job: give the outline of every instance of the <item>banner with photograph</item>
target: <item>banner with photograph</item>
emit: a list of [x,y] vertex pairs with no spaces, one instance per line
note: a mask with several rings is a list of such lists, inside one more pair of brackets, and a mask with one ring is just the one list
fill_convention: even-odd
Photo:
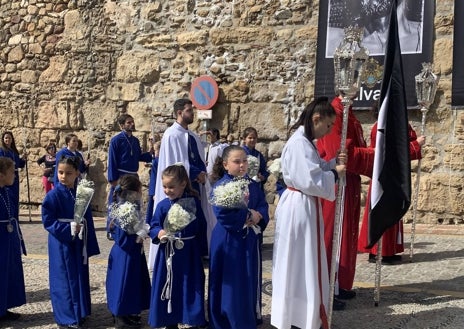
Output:
[[464,108],[464,65],[460,64],[460,60],[464,58],[464,1],[460,0],[456,0],[454,4],[454,34],[453,57],[452,91],[452,106],[457,107]]
[[[315,86],[315,96],[326,96],[330,97],[335,94],[334,80],[333,53],[343,39],[345,27],[357,25],[364,28],[364,36],[361,44],[369,50],[370,56],[365,68],[364,82],[360,89],[359,94],[353,105],[356,109],[369,108],[380,96],[380,85],[382,77],[386,42],[388,37],[389,16],[393,0],[320,0],[318,31],[318,41]],[[397,17],[403,64],[408,108],[417,107],[417,100],[415,90],[415,75],[421,72],[423,62],[432,62],[433,30],[433,19],[435,4],[433,0],[398,0]]]

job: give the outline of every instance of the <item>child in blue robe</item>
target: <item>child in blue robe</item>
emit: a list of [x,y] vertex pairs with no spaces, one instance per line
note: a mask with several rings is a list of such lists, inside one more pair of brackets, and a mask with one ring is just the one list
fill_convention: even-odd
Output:
[[[111,234],[114,240],[114,244],[109,254],[106,282],[106,291],[108,308],[115,318],[115,328],[141,327],[140,312],[149,308],[151,284],[143,245],[143,239],[148,236],[148,226],[140,212],[140,207],[142,195],[142,184],[136,176],[125,175],[120,177],[114,191],[113,202],[110,207],[109,213]],[[132,209],[128,216],[124,209]],[[126,225],[129,218],[133,218],[130,225]]]
[[0,259],[3,269],[0,273],[0,321],[9,321],[18,319],[20,314],[9,311],[9,308],[17,307],[26,303],[26,299],[23,268],[21,256],[22,251],[25,255],[24,245],[18,219],[15,217],[17,205],[14,201],[13,193],[10,187],[13,183],[15,179],[15,165],[14,161],[6,157],[0,157]]
[[[66,146],[57,152],[56,157],[56,162],[55,167],[56,169],[61,158],[66,157],[78,157],[80,161],[78,169],[81,174],[85,173],[87,168],[86,166],[89,164],[89,161],[84,161],[82,154],[78,150],[78,142],[79,140],[76,134],[69,134],[65,136],[65,140]],[[54,176],[54,185],[58,184],[59,179],[57,175],[57,171],[55,169]]]
[[[151,222],[150,233],[153,243],[159,244],[159,248],[154,265],[149,321],[150,326],[155,327],[178,328],[178,323],[200,327],[206,325],[204,302],[204,296],[205,276],[201,257],[207,255],[206,228],[206,222],[197,193],[192,187],[186,171],[182,164],[168,166],[162,173],[163,190],[167,197],[158,204]],[[175,224],[182,218],[186,221],[181,225]],[[181,213],[185,216],[174,216]]]
[[9,158],[13,160],[15,164],[15,179],[13,183],[9,188],[11,190],[13,198],[13,202],[15,203],[15,210],[14,217],[19,219],[19,198],[20,194],[19,173],[19,169],[26,167],[27,156],[23,155],[21,158],[18,150],[16,146],[15,140],[12,132],[6,131],[2,134],[2,138],[0,148],[0,156]]
[[248,156],[252,156],[258,159],[259,165],[259,169],[256,177],[250,177],[257,180],[260,184],[262,190],[264,190],[264,186],[270,174],[267,169],[266,162],[264,157],[261,152],[260,152],[255,148],[257,143],[258,138],[258,134],[256,129],[252,127],[247,127],[243,132],[242,136],[243,140],[243,148]]
[[86,211],[81,225],[74,222],[74,207],[76,200],[76,181],[80,174],[79,169],[80,157],[63,157],[59,160],[56,171],[59,182],[54,189],[47,193],[42,204],[42,220],[44,227],[48,232],[49,276],[50,294],[54,317],[59,328],[79,328],[85,318],[91,314],[91,305],[88,258],[100,253],[95,232],[93,219],[90,207]]
[[[217,223],[212,233],[210,253],[209,280],[209,318],[211,327],[217,329],[253,329],[262,322],[261,311],[261,295],[262,267],[261,256],[262,232],[266,227],[269,220],[268,205],[265,199],[264,193],[261,189],[260,184],[248,178],[247,173],[248,166],[246,152],[239,146],[232,145],[224,149],[222,158],[218,160],[213,170],[222,172],[224,176],[213,186],[212,197],[213,210],[217,218]],[[245,204],[241,206],[234,206],[223,204],[218,200],[218,188],[236,181],[243,181],[247,184],[248,196],[244,195]]]

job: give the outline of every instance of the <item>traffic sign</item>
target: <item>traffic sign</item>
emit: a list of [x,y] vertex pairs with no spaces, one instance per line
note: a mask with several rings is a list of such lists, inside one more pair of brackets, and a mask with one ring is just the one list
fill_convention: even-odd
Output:
[[190,92],[192,102],[195,107],[200,110],[206,110],[210,109],[214,106],[217,101],[218,97],[218,86],[215,80],[209,76],[205,75],[197,78],[193,81]]

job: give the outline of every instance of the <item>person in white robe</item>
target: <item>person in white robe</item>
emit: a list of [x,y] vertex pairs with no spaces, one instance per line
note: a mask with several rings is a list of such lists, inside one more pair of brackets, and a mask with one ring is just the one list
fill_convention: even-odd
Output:
[[[208,201],[208,195],[207,193],[210,189],[209,182],[207,178],[205,160],[203,149],[203,145],[199,137],[195,133],[188,129],[188,125],[192,123],[194,119],[194,113],[191,100],[187,99],[177,99],[174,104],[174,113],[176,117],[176,122],[165,131],[162,137],[159,155],[154,201],[154,210],[159,202],[166,198],[163,188],[162,179],[162,173],[165,168],[176,163],[182,162],[186,169],[193,187],[200,193],[201,204],[207,223],[207,232],[208,250],[212,230],[216,222],[216,218]],[[152,271],[158,248],[158,245],[151,243],[148,261],[148,267]]]
[[[327,310],[329,294],[329,277],[324,242],[324,226],[319,198],[335,200],[335,182],[346,172],[345,165],[336,165],[336,159],[326,162],[320,158],[313,140],[321,137],[330,131],[335,120],[335,112],[327,98],[318,98],[307,106],[294,126],[295,131],[284,147],[281,158],[282,174],[287,187],[279,201],[275,214],[276,223],[273,256],[272,289],[271,324],[280,329],[288,329],[292,326],[303,329],[327,327]],[[339,161],[346,161],[346,156],[341,152],[338,157]]]

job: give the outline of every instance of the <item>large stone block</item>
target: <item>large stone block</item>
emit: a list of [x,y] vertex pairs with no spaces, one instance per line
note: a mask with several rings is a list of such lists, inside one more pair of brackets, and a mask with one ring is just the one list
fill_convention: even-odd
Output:
[[109,85],[106,91],[106,96],[109,100],[118,101],[135,101],[140,98],[142,92],[142,88],[141,84],[137,82],[135,83],[122,83],[116,82],[110,85]]
[[37,110],[35,108],[33,113],[34,117],[35,127],[45,129],[51,127],[55,127],[60,129],[64,129],[69,127],[68,118],[68,103],[63,101],[64,102],[56,101],[43,101],[39,103]]
[[50,58],[50,63],[47,69],[43,71],[39,78],[39,83],[47,83],[62,82],[67,72],[68,68],[68,62],[65,56],[55,56]]
[[156,53],[151,51],[131,51],[122,55],[117,59],[116,72],[116,81],[128,83],[141,82],[147,84],[151,84],[155,83],[159,80],[160,74],[159,61]]

